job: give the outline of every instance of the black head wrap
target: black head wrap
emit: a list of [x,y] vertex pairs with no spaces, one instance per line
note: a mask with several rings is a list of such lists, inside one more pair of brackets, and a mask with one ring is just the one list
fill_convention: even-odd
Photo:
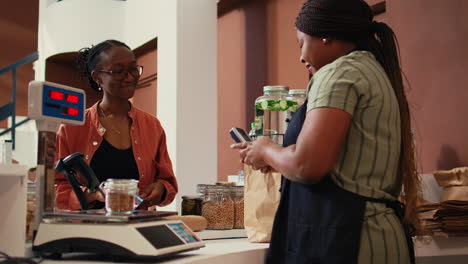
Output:
[[365,1],[361,0],[307,0],[304,4],[297,17],[295,25],[298,30],[311,36],[324,37],[332,37],[344,40],[353,40],[369,36],[374,32],[375,22],[373,24],[373,15],[371,9]]

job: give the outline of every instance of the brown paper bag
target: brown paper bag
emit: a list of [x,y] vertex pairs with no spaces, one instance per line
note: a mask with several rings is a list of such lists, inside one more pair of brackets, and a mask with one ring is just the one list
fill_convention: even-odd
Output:
[[281,184],[281,175],[278,173],[265,173],[265,174],[258,170],[253,170],[249,165],[244,167],[245,174],[244,185],[244,224],[248,239],[249,242],[270,242],[273,223],[275,214],[279,203],[280,197],[279,189]]
[[449,170],[439,170],[434,172],[433,174],[439,186],[443,187],[450,186],[468,186],[468,167],[459,167]]
[[455,200],[468,201],[468,186],[447,186],[446,188],[445,186],[442,195],[442,201],[453,200]]
[[468,201],[468,167],[461,167],[448,170],[443,170],[435,171],[433,174],[439,186],[444,188],[442,195],[442,201],[451,200],[457,200]]

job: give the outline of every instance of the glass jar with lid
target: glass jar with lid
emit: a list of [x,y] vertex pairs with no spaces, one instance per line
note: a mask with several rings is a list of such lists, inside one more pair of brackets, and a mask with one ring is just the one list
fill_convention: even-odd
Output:
[[293,90],[289,90],[289,93],[287,97],[289,108],[288,110],[292,112],[296,112],[299,107],[305,102],[307,94],[307,90],[303,89],[291,89]]
[[229,189],[225,187],[217,186],[209,186],[205,191],[206,193],[205,198],[202,204],[202,216],[206,218],[207,222],[208,222],[207,229],[216,229],[220,230],[225,229],[232,229],[234,224],[234,204],[231,198]]
[[254,132],[258,136],[269,136],[274,141],[279,144],[282,144],[283,139],[287,126],[286,122],[288,106],[287,99],[289,88],[286,86],[264,86],[263,88],[264,94],[256,99],[255,104],[255,121],[257,130]]
[[305,102],[307,95],[307,90],[301,89],[293,89],[289,91],[289,95],[287,97],[287,102],[289,107],[287,113],[287,122],[289,122],[294,114],[301,105]]
[[105,198],[105,207],[107,212],[112,213],[130,213],[133,211],[135,204],[135,198],[138,192],[138,180],[130,179],[108,179],[101,183],[100,187],[104,190]]
[[251,129],[248,134],[251,139],[254,140],[255,140],[257,136],[256,133],[260,128],[260,125],[256,122],[251,122]]
[[244,227],[244,190],[243,186],[234,186],[236,187],[231,187],[231,195],[234,205],[234,223],[233,228],[236,229],[243,229]]
[[195,195],[185,195],[187,196],[182,196],[181,211],[181,215],[201,215],[201,208],[203,199],[201,196]]
[[210,188],[210,186],[214,186],[215,185],[205,184],[197,184],[196,189],[197,193],[202,199],[203,200],[205,199],[206,193],[206,189]]

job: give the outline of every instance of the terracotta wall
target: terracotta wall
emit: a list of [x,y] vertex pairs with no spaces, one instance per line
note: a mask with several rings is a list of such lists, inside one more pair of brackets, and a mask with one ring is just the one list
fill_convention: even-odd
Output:
[[241,127],[245,127],[247,122],[246,112],[248,108],[246,105],[247,97],[245,85],[246,78],[245,69],[245,47],[244,12],[241,10],[234,10],[218,19],[218,103],[218,180],[226,180],[226,175],[235,174],[241,167],[237,153],[229,148],[230,144],[233,142],[228,133],[229,129],[234,126]]
[[[468,89],[463,88],[468,81],[468,67],[466,63],[468,59],[468,25],[465,18],[468,13],[468,2],[464,0],[441,1],[435,0],[386,0],[386,12],[375,19],[388,23],[394,29],[400,45],[403,69],[411,85],[408,94],[412,111],[420,168],[420,172],[429,173],[437,169],[448,169],[459,166],[466,166],[468,162],[468,142],[466,138],[468,127],[464,119],[467,113],[465,100],[468,96]],[[231,141],[226,131],[233,126],[247,127],[253,118],[253,104],[256,97],[260,95],[263,85],[274,84],[287,85],[294,89],[306,88],[307,75],[303,67],[299,62],[299,49],[296,42],[293,22],[304,0],[259,0],[229,13],[218,20],[218,41],[219,129],[218,149],[219,157],[219,180],[225,180],[226,176],[241,168],[237,154],[227,148]],[[372,5],[383,0],[367,0]]]
[[437,0],[392,0],[387,2],[387,20],[394,29],[399,39],[403,68],[411,84],[410,101],[413,113],[413,126],[416,132],[416,142],[419,152],[420,172],[429,173],[437,169],[450,169],[454,167],[468,165],[468,123],[465,119],[468,113],[466,101],[468,97],[468,64],[468,25],[467,21],[468,9],[468,1],[462,0],[441,1]]
[[[464,166],[468,161],[468,142],[465,138],[468,128],[465,124],[465,100],[468,90],[463,88],[468,81],[467,67],[468,25],[465,18],[468,13],[468,2],[464,0],[441,1],[437,0],[387,0],[387,10],[383,19],[394,28],[399,39],[404,70],[411,84],[410,101],[413,112],[414,125],[422,172],[430,172],[436,169],[447,169],[458,166]],[[230,12],[219,18],[218,23],[218,145],[219,161],[218,172],[220,181],[243,167],[239,163],[238,154],[228,148],[232,141],[227,132],[232,126],[247,127],[253,119],[253,102],[262,92],[262,85],[275,84],[288,85],[295,89],[304,88],[307,81],[307,75],[303,67],[299,62],[299,49],[296,44],[293,22],[296,14],[302,4],[302,0],[259,0]],[[7,8],[0,9],[0,48],[4,51],[0,57],[0,68],[5,66],[37,50],[37,1],[19,0],[10,2]],[[34,76],[31,64],[19,70],[18,115],[26,115],[27,84]],[[10,94],[11,75],[0,76],[0,106],[9,101]],[[143,107],[149,112],[157,107],[142,102]],[[147,98],[144,94],[150,90],[140,90],[136,96]],[[0,127],[6,123],[0,120]],[[381,0],[368,0],[372,3]],[[47,67],[60,66],[51,64]]]
[[[37,51],[37,41],[38,1],[22,0],[8,1],[8,4],[4,3],[0,9],[0,69],[5,67]],[[27,92],[28,82],[35,78],[31,63],[18,67],[17,74],[17,105],[16,110],[18,115],[24,116],[27,115]],[[0,107],[11,101],[12,87],[12,74],[10,72],[0,76]],[[6,128],[7,124],[6,119],[0,122],[0,128]]]
[[229,145],[233,143],[227,132],[233,126],[242,127],[249,131],[249,125],[254,119],[254,100],[263,93],[262,87],[266,85],[286,85],[293,89],[305,89],[307,83],[308,75],[304,67],[299,63],[299,48],[297,44],[294,26],[294,18],[302,4],[302,0],[259,0],[246,5],[223,16],[218,19],[218,161],[218,180],[226,180],[227,175],[236,174],[238,170],[242,169],[237,152],[230,149]]
[[[157,88],[157,82],[158,81],[154,80],[149,83],[143,87],[137,89],[133,98],[132,101],[137,107],[155,116],[156,116]],[[143,74],[140,80],[157,73],[157,49],[152,49],[140,55],[137,55],[137,60],[138,64],[144,66]]]

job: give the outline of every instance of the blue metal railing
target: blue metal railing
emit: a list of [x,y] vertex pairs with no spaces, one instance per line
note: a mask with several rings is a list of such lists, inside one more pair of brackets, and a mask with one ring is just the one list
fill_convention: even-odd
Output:
[[29,121],[29,117],[25,119],[20,122],[16,123],[16,100],[17,72],[17,68],[23,65],[38,59],[38,54],[39,53],[35,52],[21,59],[16,62],[5,67],[0,70],[0,75],[4,74],[11,71],[12,73],[12,98],[10,102],[0,107],[0,120],[3,120],[11,116],[12,120],[11,123],[11,127],[1,132],[0,131],[0,136],[5,134],[11,132],[12,147],[15,148],[15,128]]

